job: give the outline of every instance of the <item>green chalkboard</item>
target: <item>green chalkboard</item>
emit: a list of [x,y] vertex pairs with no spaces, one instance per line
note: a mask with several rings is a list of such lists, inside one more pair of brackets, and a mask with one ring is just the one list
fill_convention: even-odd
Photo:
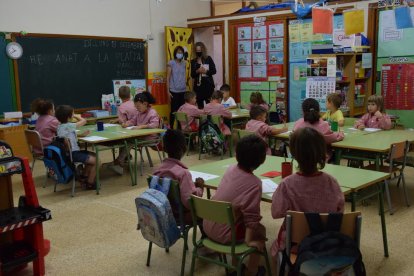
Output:
[[37,97],[53,99],[56,104],[68,104],[78,108],[87,108],[101,106],[101,95],[113,92],[113,79],[147,79],[147,54],[145,41],[138,39],[95,37],[55,35],[30,34],[23,36],[15,36],[15,40],[23,46],[23,56],[17,62],[18,80],[17,93],[21,111],[30,111],[30,103]]
[[1,113],[5,112],[14,111],[13,101],[12,82],[10,71],[10,67],[11,63],[9,59],[6,55],[6,51],[5,50],[7,43],[3,35],[0,35],[0,99],[1,97],[0,104],[0,111]]

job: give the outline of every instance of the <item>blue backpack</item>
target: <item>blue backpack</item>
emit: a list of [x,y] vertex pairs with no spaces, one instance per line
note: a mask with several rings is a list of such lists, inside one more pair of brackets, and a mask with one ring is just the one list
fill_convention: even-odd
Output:
[[44,149],[44,157],[43,159],[45,166],[49,172],[55,179],[59,183],[67,184],[74,176],[74,170],[73,165],[70,161],[64,142],[63,138],[56,138],[51,144]]
[[138,216],[138,229],[140,229],[142,234],[145,239],[156,244],[160,247],[165,248],[171,247],[180,237],[180,232],[173,215],[170,203],[167,197],[169,190],[171,180],[164,177],[162,185],[159,185],[159,178],[154,175],[150,184],[150,188],[145,191],[139,196],[135,200]]

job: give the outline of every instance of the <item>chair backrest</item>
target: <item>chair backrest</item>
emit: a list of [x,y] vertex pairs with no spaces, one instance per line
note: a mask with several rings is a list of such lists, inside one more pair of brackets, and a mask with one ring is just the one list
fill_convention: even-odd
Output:
[[193,243],[196,244],[196,237],[197,219],[201,218],[204,220],[208,220],[217,223],[229,225],[231,229],[232,240],[231,244],[232,248],[232,255],[234,255],[236,242],[236,238],[234,222],[234,214],[232,206],[230,202],[217,201],[203,198],[192,195],[189,200],[191,210],[194,224]]
[[219,127],[219,129],[222,121],[222,116],[218,115],[211,115],[211,119],[212,123],[216,124]]
[[390,168],[390,172],[391,172],[393,168],[394,161],[399,161],[400,164],[402,164],[402,170],[405,166],[406,162],[406,157],[409,150],[410,144],[407,140],[402,142],[392,144],[390,149],[389,156]]
[[[293,211],[288,211],[286,218],[286,248],[290,253],[290,246],[292,242],[295,243],[300,244],[303,239],[310,234],[310,230],[308,224],[305,214],[306,213]],[[361,227],[361,220],[362,220],[360,212],[352,212],[348,213],[344,213],[342,218],[342,222],[340,231],[341,233],[350,237],[355,241],[358,247],[359,247]],[[327,222],[328,214],[320,214],[322,222],[325,223]]]
[[240,139],[246,136],[253,135],[255,135],[255,132],[250,131],[241,129],[239,129],[238,132],[238,138]]
[[175,117],[177,124],[177,129],[182,129],[181,123],[185,123],[185,126],[188,126],[188,117],[186,113],[184,112],[175,112],[174,115],[175,113]]
[[[32,155],[43,155],[43,145],[41,140],[41,136],[39,132],[35,130],[30,130],[26,129],[25,132],[25,134],[26,140],[30,148]],[[37,151],[34,150],[37,149]]]

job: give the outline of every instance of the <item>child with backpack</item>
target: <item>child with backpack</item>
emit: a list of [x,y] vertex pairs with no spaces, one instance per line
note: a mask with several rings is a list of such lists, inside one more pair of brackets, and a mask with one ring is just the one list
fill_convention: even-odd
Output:
[[[204,180],[201,178],[197,178],[195,182],[192,181],[192,176],[188,169],[180,160],[185,155],[187,148],[184,134],[177,130],[168,129],[163,137],[164,147],[164,151],[167,152],[168,156],[154,172],[153,174],[160,177],[167,177],[179,182],[180,188],[181,203],[184,207],[184,219],[186,223],[191,224],[192,222],[191,212],[190,212],[188,200],[192,194],[202,197],[204,185]],[[178,214],[178,210],[175,210],[172,205],[173,212],[177,219]]]
[[[32,105],[33,111],[35,111],[39,116],[36,121],[35,130],[39,132],[43,146],[44,147],[50,145],[54,137],[56,136],[59,123],[55,116],[55,112],[54,105],[52,100],[42,99],[39,98],[33,101]],[[34,148],[35,153],[41,153],[41,149]]]
[[[293,157],[298,162],[299,168],[298,172],[283,179],[274,193],[272,199],[271,214],[274,219],[285,217],[288,210],[294,211],[323,213],[340,212],[344,212],[344,196],[336,179],[330,175],[319,170],[324,168],[326,160],[326,146],[323,136],[316,130],[312,128],[306,127],[297,130],[290,136],[290,150]],[[276,257],[277,253],[285,248],[285,226],[284,223],[281,227],[278,235],[272,246],[272,256]]]
[[[250,110],[250,119],[246,125],[246,130],[249,131],[254,132],[260,137],[267,143],[268,137],[270,136],[279,134],[288,131],[286,123],[283,128],[279,129],[269,126],[266,122],[267,117],[267,113],[266,109],[259,105],[252,106]],[[267,148],[267,154],[271,156],[271,150],[269,146]]]
[[181,126],[181,129],[184,130],[197,131],[198,129],[198,124],[196,119],[205,113],[204,112],[204,111],[199,109],[197,105],[196,104],[196,94],[191,91],[187,91],[189,92],[185,92],[184,96],[185,104],[182,105],[178,110],[178,112],[183,112],[187,114],[188,122],[187,126],[185,122],[180,122]]
[[[85,169],[80,177],[80,181],[86,189],[96,189],[95,175],[96,177],[96,158],[94,153],[87,151],[81,151],[79,146],[77,143],[77,139],[76,128],[82,126],[86,124],[86,120],[78,115],[74,115],[74,110],[72,106],[66,105],[62,105],[57,107],[55,114],[57,118],[61,124],[58,126],[57,133],[59,137],[67,138],[71,146],[72,153],[72,157],[74,162],[79,162],[85,164]],[[91,132],[88,130],[78,135],[85,136]],[[74,123],[69,122],[73,117],[78,121]]]
[[[220,91],[214,91],[212,95],[210,103],[207,104],[204,108],[204,112],[209,115],[219,115],[226,119],[231,119],[232,117],[232,113],[221,104],[221,103],[223,99],[223,93]],[[220,128],[222,133],[226,136],[231,135],[231,132],[229,127],[225,124],[223,120],[222,120],[220,124]]]
[[[212,198],[214,200],[230,202],[235,210],[236,239],[240,242],[246,242],[248,246],[257,247],[260,251],[265,247],[266,233],[266,229],[260,222],[262,217],[260,213],[260,204],[262,193],[262,181],[252,172],[263,164],[266,158],[266,143],[259,137],[255,135],[249,135],[240,139],[236,146],[236,153],[237,165],[231,165],[225,173],[220,183],[216,192]],[[228,244],[231,242],[231,230],[229,226],[204,220],[203,224],[206,235],[211,239],[219,243]],[[260,255],[255,254],[250,256],[249,262],[247,268],[250,274],[247,275],[256,275],[256,271],[262,271],[264,267],[258,268]]]

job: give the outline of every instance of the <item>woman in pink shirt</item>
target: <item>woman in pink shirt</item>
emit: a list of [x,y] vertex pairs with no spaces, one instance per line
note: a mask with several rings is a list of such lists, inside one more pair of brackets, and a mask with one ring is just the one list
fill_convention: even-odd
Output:
[[187,114],[188,121],[188,125],[186,125],[186,122],[180,122],[182,130],[184,130],[197,131],[198,129],[197,119],[200,115],[204,114],[204,111],[199,109],[197,105],[196,104],[196,94],[193,92],[188,91],[190,92],[185,92],[184,96],[185,104],[182,105],[178,110],[178,112],[183,112]]
[[[204,112],[209,115],[219,115],[227,119],[231,119],[232,115],[232,113],[221,104],[223,97],[223,93],[220,91],[214,91],[211,98],[211,102],[204,106]],[[220,126],[220,128],[223,134],[227,136],[232,134],[231,133],[230,128],[225,124],[223,120],[222,119]]]
[[131,100],[130,92],[130,88],[127,86],[121,86],[119,89],[119,96],[122,101],[121,105],[118,107],[118,111],[117,113],[118,117],[117,120],[113,121],[113,123],[118,123],[122,124],[130,120],[137,114],[137,110],[134,105],[134,104]]
[[[267,112],[262,106],[256,105],[251,108],[250,113],[250,117],[251,119],[247,122],[246,126],[246,130],[249,131],[254,132],[260,137],[267,143],[269,136],[276,135],[288,131],[288,129],[285,124],[283,128],[279,129],[270,126],[265,122],[267,118]],[[267,148],[267,154],[271,156],[271,150],[269,146]]]
[[[299,172],[291,175],[283,179],[274,193],[272,199],[271,214],[274,219],[285,217],[288,210],[304,212],[316,212],[320,213],[339,212],[344,212],[344,197],[342,192],[336,179],[330,175],[321,171],[325,165],[326,148],[324,139],[320,133],[314,129],[306,127],[295,131],[290,138],[290,148],[292,156],[295,158],[299,165]],[[285,224],[283,224],[271,248],[272,256],[276,258],[277,252],[285,248]]]
[[356,121],[354,127],[362,130],[366,127],[371,128],[378,128],[386,130],[391,129],[392,125],[390,117],[385,113],[383,97],[378,95],[371,95],[368,99],[367,113],[360,118],[360,119]]
[[[191,213],[189,209],[189,205],[188,200],[192,194],[201,197],[203,196],[204,181],[201,177],[196,179],[195,184],[192,180],[191,174],[186,166],[180,161],[187,151],[185,137],[179,130],[172,130],[168,129],[163,137],[164,145],[164,149],[168,156],[159,167],[155,170],[153,174],[162,177],[167,177],[179,182],[180,189],[181,203],[185,207],[184,214],[184,219],[187,224],[191,224],[192,220]],[[178,218],[178,210],[176,210],[176,206],[172,205],[175,217]]]
[[[262,217],[260,213],[260,203],[262,192],[262,187],[261,180],[252,173],[266,160],[266,143],[259,137],[255,135],[251,135],[241,138],[236,147],[236,157],[238,164],[230,166],[224,175],[216,192],[212,198],[214,200],[230,202],[235,211],[236,238],[241,242],[245,242],[250,246],[256,247],[260,250],[264,249],[266,239],[265,228],[260,222]],[[231,230],[229,226],[205,220],[203,224],[205,233],[210,239],[223,244],[228,244],[231,240]],[[250,255],[248,267],[250,275],[255,275],[258,268],[260,255]]]
[[[57,134],[57,129],[59,122],[55,116],[55,111],[53,102],[50,100],[40,99],[36,99],[32,104],[34,110],[39,116],[36,122],[35,130],[39,132],[42,141],[43,147],[49,146],[53,139]],[[37,153],[41,153],[41,149],[33,149]]]

